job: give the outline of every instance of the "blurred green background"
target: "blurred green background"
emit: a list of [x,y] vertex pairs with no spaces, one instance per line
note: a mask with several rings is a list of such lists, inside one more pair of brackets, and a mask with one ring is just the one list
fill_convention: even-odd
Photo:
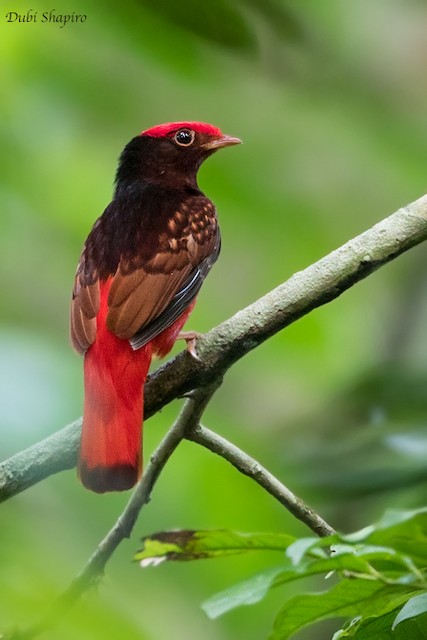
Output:
[[[80,416],[82,403],[82,361],[68,346],[68,305],[75,267],[87,232],[109,202],[118,155],[128,140],[143,129],[165,121],[187,119],[207,121],[244,140],[244,145],[214,156],[200,170],[200,186],[217,204],[223,236],[222,255],[205,285],[188,327],[205,332],[290,276],[426,191],[427,124],[427,4],[420,0],[304,0],[298,3],[282,0],[183,0],[61,1],[55,13],[85,13],[85,24],[41,24],[41,12],[55,8],[39,0],[2,7],[0,17],[0,161],[1,357],[0,361],[1,453],[4,459]],[[315,311],[239,362],[229,373],[205,415],[204,423],[247,450],[319,511],[335,527],[348,531],[368,524],[390,506],[412,507],[425,503],[427,438],[427,300],[425,247],[421,246],[384,268],[328,306]],[[161,529],[227,527],[242,531],[279,530],[302,536],[309,533],[256,485],[205,450],[186,442],[171,459],[130,541],[122,545],[109,564],[105,581],[44,637],[64,640],[196,638],[219,640],[266,638],[284,594],[279,590],[258,606],[237,611],[211,623],[198,607],[202,599],[281,560],[277,553],[140,570],[131,560],[141,536]],[[81,488],[72,470],[52,477],[1,506],[0,585],[0,629],[33,622],[77,573],[127,501],[128,495],[95,496]],[[168,427],[181,405],[178,401],[145,424],[146,459]],[[38,23],[6,23],[6,10],[27,11],[38,10]],[[330,631],[324,628],[300,638],[330,638]]]

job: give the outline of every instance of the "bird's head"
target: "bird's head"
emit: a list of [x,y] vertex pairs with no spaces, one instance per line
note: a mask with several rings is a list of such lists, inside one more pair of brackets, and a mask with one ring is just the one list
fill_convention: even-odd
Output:
[[196,185],[196,174],[202,162],[218,149],[240,143],[241,139],[223,134],[220,129],[209,124],[187,121],[162,124],[143,131],[140,135],[133,138],[125,148],[121,156],[117,176],[117,184],[123,181],[136,180],[153,181],[170,185],[179,184]]

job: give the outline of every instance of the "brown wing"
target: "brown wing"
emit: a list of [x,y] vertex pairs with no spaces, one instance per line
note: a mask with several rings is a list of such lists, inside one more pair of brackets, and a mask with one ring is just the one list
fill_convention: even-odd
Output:
[[84,271],[84,254],[83,254],[76,274],[72,296],[70,326],[72,343],[77,352],[84,354],[94,341],[96,336],[96,316],[99,310],[100,296],[99,281],[97,280],[90,284],[85,284]]
[[[220,245],[220,238],[213,204],[206,197],[196,196],[189,200],[168,220],[164,230],[157,237],[155,251],[151,251],[151,257],[142,261],[137,257],[122,257],[116,270],[111,276],[112,282],[108,297],[107,327],[120,338],[130,340],[134,349],[139,348],[174,322],[196,296],[205,277],[218,256]],[[84,251],[76,276],[71,313],[71,338],[77,351],[84,353],[94,341],[96,336],[96,318],[100,303],[100,293],[99,282],[93,269],[85,269],[85,255]]]
[[201,263],[191,271],[180,288],[173,296],[168,304],[161,313],[145,325],[140,328],[130,340],[130,343],[133,349],[139,349],[165,329],[173,324],[181,315],[194,299],[199,291],[205,278],[218,256],[220,249],[220,236],[218,231],[217,240],[213,248],[213,252],[203,259]]
[[180,289],[191,269],[191,265],[186,265],[179,270],[171,261],[169,273],[151,273],[141,268],[129,275],[125,275],[119,270],[114,277],[108,300],[109,311],[107,317],[107,327],[121,339],[131,339],[135,333],[162,313],[172,299],[175,292]]
[[185,207],[185,224],[183,224],[183,210],[179,211],[169,221],[167,231],[163,232],[159,238],[158,250],[153,257],[142,266],[130,272],[128,263],[122,261],[116,273],[109,294],[107,324],[110,330],[120,338],[130,340],[134,349],[139,348],[164,329],[172,324],[196,295],[204,278],[218,255],[219,249],[219,232],[212,203],[204,198],[194,198],[190,205]]

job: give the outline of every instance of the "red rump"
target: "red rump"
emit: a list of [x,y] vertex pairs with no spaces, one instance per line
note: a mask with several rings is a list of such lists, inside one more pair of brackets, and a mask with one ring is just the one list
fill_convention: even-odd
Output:
[[206,123],[187,121],[182,122],[174,122],[162,124],[143,131],[140,135],[143,135],[153,137],[166,137],[183,128],[188,128],[193,130],[198,133],[204,134],[215,137],[218,137],[222,135],[221,130],[214,126]]

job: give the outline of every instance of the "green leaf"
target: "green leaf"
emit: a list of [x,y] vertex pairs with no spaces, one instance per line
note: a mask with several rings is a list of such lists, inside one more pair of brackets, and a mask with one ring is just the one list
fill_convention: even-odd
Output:
[[262,600],[274,585],[277,577],[284,573],[282,565],[257,574],[249,579],[233,586],[217,594],[207,600],[202,604],[202,608],[210,619],[214,619],[233,609],[243,605],[252,605]]
[[427,559],[427,508],[422,508],[417,510],[405,511],[391,510],[385,513],[379,522],[357,534],[342,537],[343,541],[352,542],[359,542],[363,541],[370,544],[386,546],[391,547],[402,554],[412,558],[413,562],[421,566],[425,566]]
[[[287,557],[282,565],[256,575],[227,589],[216,594],[203,603],[202,607],[210,618],[215,618],[239,606],[255,604],[264,598],[272,588],[291,581],[309,577],[318,574],[329,574],[334,571],[347,572],[371,578],[378,577],[373,568],[380,566],[386,571],[389,578],[404,585],[411,585],[419,577],[419,573],[411,564],[410,559],[389,548],[370,545],[363,545],[335,544],[331,555],[318,558],[312,556],[304,557],[304,553],[313,554],[316,539],[305,538],[291,544],[288,548],[286,553]],[[402,573],[402,568],[412,573]]]
[[401,585],[384,585],[378,581],[357,579],[347,579],[341,581],[329,590],[321,593],[299,595],[291,598],[281,610],[276,618],[270,640],[286,640],[303,627],[328,618],[379,616],[395,608],[407,599],[408,595],[415,593],[412,588]]
[[415,532],[423,538],[427,535],[427,507],[414,510],[388,510],[377,523],[366,527],[359,531],[346,535],[340,536],[342,540],[351,543],[360,542],[370,540],[390,539],[390,537],[394,537],[401,532]]
[[296,565],[301,562],[302,558],[307,554],[307,552],[317,545],[319,538],[310,537],[308,538],[302,538],[297,540],[288,547],[286,554],[291,560],[294,565]]
[[285,551],[296,539],[286,534],[272,533],[259,533],[247,534],[226,530],[179,530],[173,531],[159,532],[143,538],[143,549],[136,554],[134,559],[140,562],[143,567],[158,563],[164,560],[186,561],[233,555],[255,550],[266,550]]
[[[425,609],[412,613],[404,606],[399,615],[399,608],[409,600],[418,603],[419,589],[425,585],[423,570],[426,566],[427,510],[389,512],[377,523],[351,535],[335,534],[325,538],[303,538],[298,540],[286,534],[264,533],[244,534],[227,530],[195,531],[187,530],[157,533],[143,539],[144,547],[135,557],[144,566],[167,560],[192,560],[227,556],[255,550],[277,550],[287,552],[282,565],[260,573],[215,595],[203,603],[202,607],[210,618],[215,618],[239,606],[255,604],[264,598],[273,587],[314,575],[336,574],[341,580],[328,590],[317,594],[302,594],[289,599],[277,616],[271,640],[286,640],[301,628],[327,618],[346,617],[350,618],[341,630],[335,634],[335,640],[349,638],[364,640],[380,637],[388,638],[395,618],[397,626],[407,618],[419,616]],[[415,549],[415,558],[410,557]]]
[[425,615],[420,618],[405,621],[392,631],[392,624],[398,610],[397,608],[392,611],[378,617],[371,617],[364,619],[359,618],[354,619],[340,630],[335,633],[332,640],[343,640],[351,638],[353,640],[425,640],[426,636],[425,632],[427,621],[427,616]]
[[313,575],[328,574],[332,571],[343,570],[369,574],[370,566],[368,561],[353,554],[348,554],[313,560],[304,564],[295,565],[288,560],[289,565],[284,564],[273,568],[268,571],[259,573],[250,578],[214,595],[202,604],[202,608],[210,618],[215,618],[239,606],[255,604],[264,598],[270,589],[291,581],[306,578]]
[[337,533],[327,537],[316,540],[311,545],[309,538],[298,541],[288,549],[287,554],[292,556],[296,561],[301,560],[305,555],[312,556],[318,551],[331,546],[335,549],[339,549],[344,545],[354,549],[354,553],[362,554],[366,553],[365,549],[388,549],[390,553],[389,561],[394,557],[396,563],[407,566],[410,571],[417,572],[417,567],[422,568],[427,565],[427,507],[418,510],[406,511],[388,511],[379,522],[354,533],[343,535]]
[[402,621],[427,613],[427,592],[415,596],[408,600],[397,615],[393,623],[392,627],[393,631]]

